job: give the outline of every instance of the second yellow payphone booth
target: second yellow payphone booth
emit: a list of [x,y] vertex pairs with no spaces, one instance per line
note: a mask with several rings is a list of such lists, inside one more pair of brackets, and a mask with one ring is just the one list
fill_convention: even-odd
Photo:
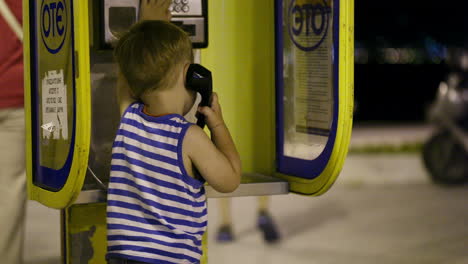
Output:
[[[353,93],[353,0],[250,0],[190,1],[174,1],[172,8],[174,20],[192,36],[196,48],[205,48],[197,52],[202,59],[202,64],[213,72],[214,88],[220,95],[224,116],[240,152],[245,173],[240,187],[232,194],[220,194],[206,186],[208,197],[268,195],[295,193],[307,195],[320,195],[329,189],[341,170],[348,148],[352,123]],[[24,0],[25,58],[25,86],[27,118],[27,163],[29,197],[53,208],[62,209],[63,263],[105,263],[104,257],[106,249],[105,203],[111,146],[119,118],[115,87],[116,77],[109,42],[114,37],[112,32],[124,30],[137,19],[139,0]]]

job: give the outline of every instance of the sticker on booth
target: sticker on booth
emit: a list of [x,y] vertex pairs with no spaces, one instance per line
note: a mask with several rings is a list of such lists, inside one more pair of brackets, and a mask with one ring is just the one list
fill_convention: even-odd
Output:
[[42,124],[44,124],[42,127],[46,126],[47,128],[42,134],[42,138],[53,139],[59,139],[68,140],[68,125],[67,104],[67,87],[64,82],[63,70],[59,71],[48,71],[42,81]]

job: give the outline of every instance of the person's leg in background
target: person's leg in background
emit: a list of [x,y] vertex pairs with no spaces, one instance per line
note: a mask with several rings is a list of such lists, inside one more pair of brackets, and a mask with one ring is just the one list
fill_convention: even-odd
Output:
[[0,109],[0,225],[1,229],[0,234],[0,263],[21,264],[23,261],[24,227],[26,206],[26,186],[25,163],[25,149],[24,112],[23,108],[17,108],[13,109]]
[[[258,214],[257,227],[262,231],[264,239],[267,243],[274,243],[279,241],[280,237],[278,230],[269,211],[269,205],[270,197],[266,196],[259,196],[258,199]],[[234,240],[234,237],[232,229],[231,202],[231,198],[220,198],[219,201],[219,206],[221,219],[220,224],[217,235],[217,242],[230,242]]]
[[231,205],[231,199],[229,198],[222,198],[218,199],[219,204],[220,216],[221,220],[217,235],[217,241],[220,242],[229,242],[234,240],[234,238],[232,230],[232,226]]
[[268,243],[274,243],[279,241],[280,237],[278,230],[269,211],[270,196],[259,196],[258,199],[258,221],[257,223],[258,227],[263,233],[264,240]]

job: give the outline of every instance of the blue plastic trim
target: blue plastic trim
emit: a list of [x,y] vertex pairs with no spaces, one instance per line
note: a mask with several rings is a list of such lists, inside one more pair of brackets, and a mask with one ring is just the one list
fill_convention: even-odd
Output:
[[[35,175],[37,171],[37,163],[35,162],[39,156],[39,151],[37,147],[38,143],[37,129],[38,125],[37,114],[38,105],[37,84],[38,84],[37,77],[37,66],[38,64],[36,56],[37,52],[37,46],[36,39],[37,41],[36,22],[36,16],[35,1],[30,1],[29,10],[30,19],[29,23],[30,33],[30,73],[31,74],[30,79],[31,99],[31,117],[32,149],[32,178],[34,183]],[[32,110],[36,110],[33,114]]]
[[334,90],[333,97],[334,101],[333,108],[333,118],[329,138],[322,153],[315,160],[306,160],[284,156],[284,108],[283,101],[284,91],[283,68],[283,31],[282,27],[283,19],[283,13],[282,4],[284,0],[276,0],[275,4],[276,22],[275,20],[276,64],[276,97],[277,109],[276,113],[277,127],[276,125],[277,138],[276,142],[277,146],[277,171],[284,174],[306,179],[313,179],[319,176],[323,171],[327,165],[332,153],[335,141],[338,121],[339,99],[339,70],[339,16],[340,18],[339,0],[334,0],[333,11],[333,71],[333,82]]
[[[39,115],[40,111],[39,106],[39,100],[40,96],[39,91],[39,87],[40,79],[38,73],[38,52],[36,23],[37,1],[30,1],[33,11],[32,19],[30,24],[33,37],[31,43],[33,54],[31,54],[31,58],[33,58],[35,68],[31,67],[31,71],[32,75],[31,82],[32,109],[34,109],[33,113],[31,113],[32,121],[33,167],[33,183],[37,186],[50,191],[60,191],[64,186],[68,179],[73,159],[75,141],[76,127],[76,81],[73,76],[73,120],[72,133],[69,152],[64,165],[61,169],[57,170],[45,167],[40,164],[40,147],[39,145],[41,141],[39,137],[41,128]],[[70,0],[70,8],[71,30],[70,30],[72,46],[72,73],[75,77],[75,57],[74,53],[75,47],[74,24],[73,13],[73,1]]]

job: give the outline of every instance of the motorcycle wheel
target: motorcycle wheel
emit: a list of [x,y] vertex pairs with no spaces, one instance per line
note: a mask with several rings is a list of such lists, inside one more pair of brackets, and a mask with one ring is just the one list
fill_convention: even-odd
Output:
[[448,131],[441,131],[429,139],[423,146],[423,159],[425,167],[428,169],[430,176],[434,183],[445,185],[458,185],[468,182],[468,154],[465,150],[453,137]]

